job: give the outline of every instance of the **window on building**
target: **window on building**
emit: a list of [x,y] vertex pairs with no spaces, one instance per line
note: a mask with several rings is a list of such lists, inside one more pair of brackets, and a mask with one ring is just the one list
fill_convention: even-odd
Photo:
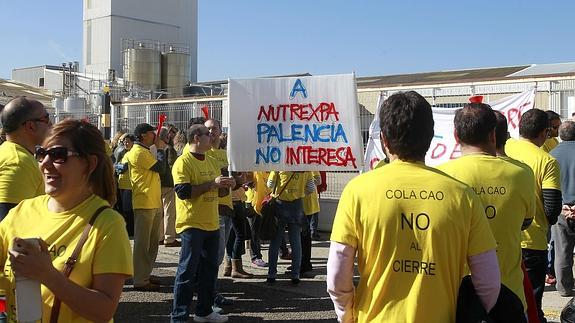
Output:
[[45,79],[44,77],[40,77],[38,80],[38,87],[44,87],[44,83]]

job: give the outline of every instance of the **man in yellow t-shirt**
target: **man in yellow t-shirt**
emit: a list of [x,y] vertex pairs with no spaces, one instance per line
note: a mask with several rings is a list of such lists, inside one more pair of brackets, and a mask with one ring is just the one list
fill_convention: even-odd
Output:
[[[433,137],[433,118],[430,104],[418,92],[399,92],[387,98],[380,112],[381,137],[391,164],[360,175],[349,182],[342,193],[332,228],[330,251],[327,268],[327,287],[340,322],[454,322],[459,286],[463,278],[470,269],[474,287],[485,309],[489,312],[496,302],[500,287],[499,271],[495,249],[496,245],[479,198],[471,188],[435,169],[425,166],[424,159]],[[357,254],[360,278],[356,291],[353,282],[354,258]]]
[[218,188],[229,188],[235,185],[233,178],[222,176],[218,162],[206,153],[210,148],[210,132],[204,125],[196,124],[189,128],[187,134],[189,150],[183,152],[173,165],[172,172],[177,197],[176,202],[176,232],[180,234],[182,246],[178,268],[175,279],[173,309],[171,315],[171,322],[187,322],[189,315],[189,310],[193,297],[194,284],[198,282],[195,320],[202,322],[226,322],[228,318],[212,311],[214,292],[218,269],[219,228],[218,207]]
[[44,106],[40,102],[22,97],[17,97],[5,105],[0,111],[0,118],[7,141],[0,146],[0,221],[5,217],[10,209],[14,207],[22,200],[44,194],[44,182],[34,155],[35,145],[41,145],[52,125],[49,116]]
[[149,147],[154,144],[159,148],[166,145],[155,136],[155,128],[145,122],[136,126],[134,133],[137,139],[130,151],[126,153],[132,190],[132,204],[134,212],[134,274],[133,281],[135,290],[147,291],[158,290],[160,286],[158,282],[149,280],[157,256],[158,246],[159,227],[163,218],[159,172],[163,172],[164,163],[161,162],[165,157],[162,149],[157,149],[157,159],[150,151]]
[[559,144],[559,140],[557,138],[559,135],[558,131],[561,124],[561,120],[560,115],[553,111],[547,109],[546,113],[549,118],[549,130],[548,137],[544,143],[541,148],[545,151],[549,153]]
[[289,239],[292,251],[291,278],[291,283],[295,285],[299,284],[302,255],[301,236],[302,224],[305,224],[303,206],[303,199],[305,195],[312,193],[315,188],[315,182],[310,172],[272,171],[268,178],[267,185],[272,191],[271,195],[276,198],[278,206],[278,228],[276,236],[271,240],[269,250],[268,272],[267,283],[274,284],[276,280],[278,254],[280,246],[284,236],[284,229],[287,225]]
[[485,206],[485,212],[493,234],[497,242],[497,252],[502,284],[510,289],[512,293],[502,292],[496,307],[491,311],[490,316],[499,321],[520,322],[525,322],[525,313],[527,305],[523,288],[523,272],[521,268],[521,230],[527,227],[532,221],[535,211],[534,176],[531,170],[501,158],[496,157],[496,131],[497,120],[494,112],[489,105],[481,103],[471,103],[456,112],[454,122],[456,138],[460,144],[463,156],[439,166],[438,169],[470,186],[479,196]]
[[556,160],[550,155],[540,148],[548,137],[549,125],[549,118],[544,111],[536,109],[530,109],[522,115],[519,126],[520,140],[509,139],[505,146],[505,153],[510,157],[526,164],[532,169],[535,179],[536,208],[533,222],[530,227],[523,231],[521,243],[524,263],[532,286],[538,310],[540,321],[546,322],[541,306],[544,289],[547,263],[547,235],[550,225],[556,223],[562,207],[562,202],[560,176],[560,169]]

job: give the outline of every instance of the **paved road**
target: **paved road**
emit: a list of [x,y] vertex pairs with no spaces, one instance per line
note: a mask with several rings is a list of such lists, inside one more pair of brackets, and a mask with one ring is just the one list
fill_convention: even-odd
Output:
[[[224,278],[220,280],[220,290],[225,296],[235,300],[235,304],[225,308],[231,322],[336,322],[332,304],[326,292],[325,279],[326,271],[325,266],[327,259],[329,242],[313,242],[312,261],[315,269],[313,278],[303,278],[299,286],[295,287],[291,285],[287,276],[278,275],[278,282],[273,286],[265,285],[267,269],[253,268],[248,262],[248,257],[244,256],[244,268],[255,275],[254,279],[236,279]],[[125,285],[123,294],[115,318],[115,322],[168,322],[171,309],[173,283],[178,259],[179,248],[167,248],[160,246],[156,267],[153,274],[159,277],[165,287],[160,292],[137,292],[133,290],[131,285]],[[549,287],[544,296],[543,303],[544,310],[551,322],[559,322],[559,313],[569,299],[559,296],[553,287]],[[279,260],[278,273],[283,273],[290,264],[289,261]],[[267,259],[267,249],[264,248],[264,258]]]

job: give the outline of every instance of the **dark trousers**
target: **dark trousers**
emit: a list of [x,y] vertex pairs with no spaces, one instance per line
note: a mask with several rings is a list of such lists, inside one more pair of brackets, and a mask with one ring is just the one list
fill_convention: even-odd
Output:
[[120,190],[121,200],[121,206],[120,204],[121,213],[125,219],[127,232],[131,238],[134,234],[134,214],[132,204],[132,190],[124,190]]
[[260,232],[261,226],[261,216],[255,213],[251,205],[247,205],[247,212],[252,215],[248,219],[251,231],[250,248],[251,256],[251,260],[262,259],[261,248]]
[[209,231],[193,228],[183,231],[180,235],[182,244],[181,248],[179,261],[174,284],[174,291],[173,310],[171,314],[171,322],[187,322],[189,317],[189,308],[192,302],[194,289],[197,281],[197,303],[195,313],[198,316],[208,316],[212,311],[215,282],[217,278],[218,266],[219,230],[213,231]]
[[306,215],[303,220],[301,237],[302,251],[301,272],[309,271],[313,269],[311,261],[312,238],[310,228],[309,222],[313,215]]
[[547,323],[542,310],[542,301],[545,285],[545,278],[547,270],[548,256],[547,250],[522,249],[523,260],[525,265],[526,271],[533,288],[534,296],[537,308],[537,312],[541,323]]
[[246,229],[245,208],[243,203],[233,202],[233,215],[231,219],[232,227],[228,240],[226,243],[226,252],[228,256],[232,259],[241,259],[241,257],[245,252],[245,245],[244,241],[247,240],[246,233]]

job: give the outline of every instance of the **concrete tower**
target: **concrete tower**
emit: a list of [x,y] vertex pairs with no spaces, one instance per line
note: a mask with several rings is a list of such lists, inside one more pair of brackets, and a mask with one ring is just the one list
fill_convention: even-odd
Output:
[[197,51],[198,9],[197,0],[83,0],[83,61],[85,70],[89,73],[107,74],[108,69],[114,69],[117,76],[122,76],[122,39],[146,40],[154,40],[164,43],[176,43],[188,45],[190,49],[190,70],[191,81],[197,81]]

